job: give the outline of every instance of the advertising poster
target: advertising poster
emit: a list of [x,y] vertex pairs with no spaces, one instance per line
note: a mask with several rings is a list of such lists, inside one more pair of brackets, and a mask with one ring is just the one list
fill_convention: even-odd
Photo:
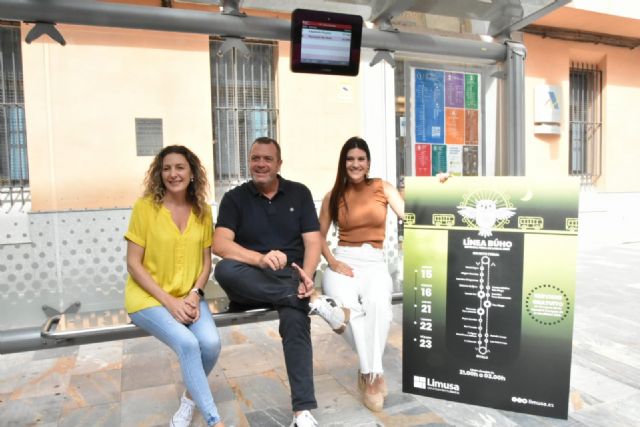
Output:
[[575,179],[535,180],[523,177],[453,177],[441,185],[436,178],[407,177],[405,183],[406,214],[404,232],[403,369],[403,392],[531,414],[567,419],[568,409],[575,289],[579,186]]
[[445,90],[446,100],[445,107],[452,108],[464,108],[465,102],[465,79],[464,74],[447,72],[445,75]]
[[463,148],[463,176],[478,176],[478,146],[469,146],[465,145]]
[[446,136],[446,144],[452,144],[461,145],[464,143],[465,135],[465,111],[462,109],[450,108],[446,108],[445,116],[446,118],[445,122]]
[[447,146],[443,145],[433,145],[432,148],[431,158],[432,164],[432,177],[439,173],[446,172],[448,168],[447,161]]
[[415,149],[416,176],[431,176],[431,144],[416,144]]
[[458,145],[447,145],[448,172],[455,176],[461,176],[463,172],[463,147]]
[[465,108],[467,109],[478,110],[479,106],[478,97],[479,99],[478,88],[478,74],[465,74]]
[[415,107],[415,140],[419,143],[433,143],[440,144],[444,143],[444,71],[428,70],[417,69],[415,72]]
[[478,145],[478,110],[465,110],[465,118],[464,123],[465,129],[464,140],[464,144],[473,145]]

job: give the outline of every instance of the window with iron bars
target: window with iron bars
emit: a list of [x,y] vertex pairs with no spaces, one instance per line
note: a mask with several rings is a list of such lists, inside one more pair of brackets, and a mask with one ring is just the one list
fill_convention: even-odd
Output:
[[277,55],[277,47],[274,43],[245,41],[250,53],[248,58],[234,48],[220,57],[217,53],[223,41],[212,39],[210,44],[212,109],[213,119],[215,198],[219,202],[225,191],[238,185],[250,178],[248,167],[248,153],[251,144],[257,137],[268,136],[277,139],[277,130],[278,110],[276,104],[275,79],[275,63]]
[[569,175],[579,176],[584,185],[592,185],[601,175],[602,126],[602,102],[601,98],[602,84],[602,73],[596,66],[572,62],[570,70],[570,136]]
[[28,167],[25,123],[23,81],[20,32],[19,27],[0,24],[0,204],[3,209],[8,206],[10,207],[18,203],[24,204],[30,200],[29,191],[29,174]]

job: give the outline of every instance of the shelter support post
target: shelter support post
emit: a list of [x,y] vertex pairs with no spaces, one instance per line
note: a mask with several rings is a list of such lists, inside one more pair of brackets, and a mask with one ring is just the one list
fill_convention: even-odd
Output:
[[498,175],[525,176],[525,141],[524,122],[525,118],[524,103],[524,63],[526,56],[526,47],[521,43],[509,40],[505,42],[507,49],[507,54],[505,62],[506,74],[505,90],[503,92],[503,100],[504,136],[499,158],[499,166],[496,171]]

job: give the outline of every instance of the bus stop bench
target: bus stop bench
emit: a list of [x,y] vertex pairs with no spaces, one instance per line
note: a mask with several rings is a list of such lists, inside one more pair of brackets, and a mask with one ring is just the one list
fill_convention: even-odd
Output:
[[[148,336],[149,334],[131,322],[124,309],[113,309],[109,310],[54,315],[47,319],[41,329],[40,334],[45,348],[85,344],[92,343]],[[277,311],[271,306],[249,307],[230,302],[228,298],[225,296],[206,300],[218,327],[277,319]],[[400,303],[402,299],[402,292],[392,294],[392,303]]]
[[[61,346],[82,344],[140,337],[150,335],[131,322],[128,315],[124,309],[107,310],[66,314],[60,314],[52,316],[43,324],[40,334],[44,341],[54,346]],[[251,307],[241,306],[231,302],[225,297],[206,299],[217,326],[224,326],[276,319],[278,313],[270,306]]]

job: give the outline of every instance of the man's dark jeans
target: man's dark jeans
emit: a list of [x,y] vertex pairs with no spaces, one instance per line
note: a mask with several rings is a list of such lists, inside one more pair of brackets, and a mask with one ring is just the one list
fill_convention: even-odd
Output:
[[279,332],[282,339],[283,348],[292,397],[292,406],[294,411],[298,411],[318,408],[314,393],[313,374],[312,347],[310,332],[309,303],[308,299],[301,299],[297,297],[298,280],[294,277],[293,270],[289,268],[276,271],[264,270],[233,260],[223,259],[216,264],[214,274],[217,281],[227,294],[230,300],[240,304],[251,305],[271,304],[278,310],[280,321]]

